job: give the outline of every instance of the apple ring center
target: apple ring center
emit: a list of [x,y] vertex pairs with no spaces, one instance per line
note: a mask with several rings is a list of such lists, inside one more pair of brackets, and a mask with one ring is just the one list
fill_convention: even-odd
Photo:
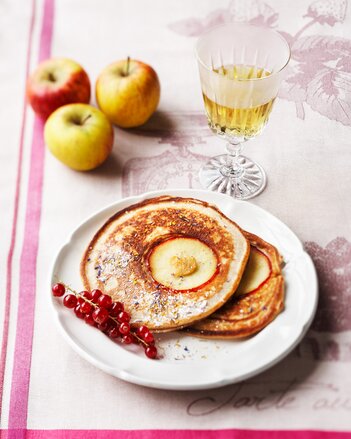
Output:
[[247,264],[236,294],[243,295],[251,292],[255,290],[266,281],[269,277],[271,273],[271,265],[269,260],[267,256],[255,247],[251,246],[250,254],[249,259]]
[[197,264],[196,259],[192,256],[180,255],[182,256],[175,255],[170,258],[170,263],[173,268],[173,273],[175,277],[181,277],[186,276],[191,274],[195,271],[197,270]]
[[179,291],[196,289],[210,280],[216,272],[218,263],[216,254],[208,245],[196,238],[182,237],[176,237],[165,240],[154,247],[151,252],[149,258],[149,267],[153,278],[159,283],[170,289]]

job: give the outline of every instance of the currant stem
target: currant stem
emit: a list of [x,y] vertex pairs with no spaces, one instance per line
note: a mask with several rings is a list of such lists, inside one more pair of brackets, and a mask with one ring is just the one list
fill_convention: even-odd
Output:
[[[65,286],[66,290],[67,290],[76,296],[76,297],[81,298],[90,304],[94,309],[98,307],[95,303],[85,297],[77,292],[68,285],[67,285],[62,282],[59,283],[61,283]],[[136,331],[131,328],[130,332],[131,332],[134,337],[141,343],[145,346],[151,346],[153,345],[149,344],[144,340],[137,335]],[[109,319],[113,320],[117,325],[119,328],[120,324],[117,319],[109,315]]]

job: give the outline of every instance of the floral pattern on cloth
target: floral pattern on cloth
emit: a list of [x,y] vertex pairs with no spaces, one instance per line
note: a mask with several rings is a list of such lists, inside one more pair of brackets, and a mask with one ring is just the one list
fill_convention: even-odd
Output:
[[350,307],[351,295],[351,243],[343,237],[338,237],[327,244],[324,248],[314,242],[305,242],[305,248],[312,258],[316,267],[319,283],[319,301],[316,315],[309,332],[296,351],[298,356],[311,357],[315,360],[338,361],[344,361],[351,362],[351,341],[347,334],[351,329],[351,311]]
[[[141,127],[133,130],[134,134],[157,139],[158,144],[167,146],[167,150],[155,156],[147,157],[133,157],[125,163],[123,168],[122,189],[122,196],[126,197],[135,194],[139,194],[147,191],[160,190],[170,187],[201,188],[198,177],[199,170],[208,161],[208,156],[191,151],[193,147],[206,143],[206,139],[214,136],[209,129],[205,115],[201,112],[189,112],[187,113],[157,113],[148,123]],[[166,121],[172,118],[172,126]]]
[[279,93],[279,97],[295,103],[297,117],[305,120],[305,109],[306,105],[315,111],[328,118],[339,122],[345,125],[351,125],[351,40],[335,36],[315,34],[311,35],[304,35],[308,29],[320,26],[333,26],[344,22],[347,6],[347,0],[318,0],[310,4],[304,16],[306,24],[293,35],[279,29],[277,24],[279,16],[268,4],[259,0],[232,0],[227,8],[214,10],[204,18],[191,18],[170,24],[168,28],[177,33],[188,37],[198,36],[213,26],[233,21],[247,22],[251,24],[275,28],[286,38],[291,48],[291,60]]

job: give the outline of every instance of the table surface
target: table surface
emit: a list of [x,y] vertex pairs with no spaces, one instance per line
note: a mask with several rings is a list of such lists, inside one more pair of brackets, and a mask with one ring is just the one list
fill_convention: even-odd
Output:
[[[155,438],[299,437],[351,437],[351,310],[351,231],[350,174],[351,76],[351,13],[346,0],[289,1],[231,0],[154,1],[131,0],[30,0],[0,2],[0,55],[3,60],[0,71],[1,114],[0,181],[0,237],[0,340],[1,344],[0,385],[1,426],[3,437],[50,438]],[[210,27],[228,21],[245,21],[274,28],[282,32],[291,45],[292,59],[268,125],[262,135],[245,146],[245,152],[264,166],[268,175],[268,186],[263,193],[252,201],[277,216],[296,232],[316,264],[320,286],[320,299],[316,317],[306,337],[290,355],[271,369],[243,383],[209,391],[175,392],[150,389],[123,382],[104,373],[83,360],[64,342],[53,323],[48,303],[50,267],[55,254],[72,230],[95,211],[123,197],[151,190],[174,188],[199,188],[198,171],[207,158],[225,150],[223,142],[211,134],[206,124],[193,48],[197,36]],[[145,126],[126,131],[116,128],[113,153],[101,167],[89,173],[74,172],[63,166],[47,151],[43,139],[43,126],[25,102],[25,79],[41,60],[54,56],[73,58],[85,67],[93,83],[104,66],[128,55],[151,64],[159,74],[162,89],[159,109]]]

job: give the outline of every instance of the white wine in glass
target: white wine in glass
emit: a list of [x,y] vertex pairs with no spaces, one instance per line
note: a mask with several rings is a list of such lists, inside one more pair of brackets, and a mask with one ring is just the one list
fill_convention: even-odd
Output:
[[241,155],[242,143],[260,134],[267,122],[277,95],[282,73],[290,58],[290,49],[283,37],[271,30],[240,23],[231,23],[213,29],[199,39],[196,50],[198,59],[203,98],[209,125],[213,132],[227,140],[227,154],[215,157],[200,170],[200,181],[207,188],[228,194],[240,199],[248,199],[257,195],[264,189],[266,182],[265,172],[260,165]]

